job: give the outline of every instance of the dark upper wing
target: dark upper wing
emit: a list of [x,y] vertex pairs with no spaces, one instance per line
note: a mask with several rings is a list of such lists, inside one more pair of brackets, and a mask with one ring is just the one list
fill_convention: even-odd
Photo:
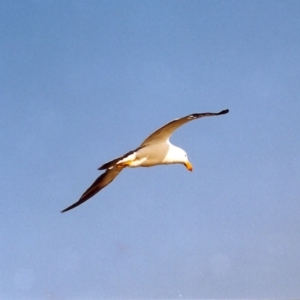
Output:
[[94,182],[82,195],[79,200],[70,206],[65,209],[61,211],[62,213],[72,209],[80,205],[86,201],[88,200],[114,180],[122,170],[124,168],[118,168],[114,167],[114,168],[109,169],[104,173],[99,176]]
[[149,145],[167,141],[174,131],[181,126],[186,123],[192,120],[194,120],[202,117],[215,116],[226,114],[230,111],[227,109],[221,111],[217,113],[199,113],[191,114],[182,118],[178,119],[176,119],[170,122],[157,130],[144,140],[140,147],[148,146]]

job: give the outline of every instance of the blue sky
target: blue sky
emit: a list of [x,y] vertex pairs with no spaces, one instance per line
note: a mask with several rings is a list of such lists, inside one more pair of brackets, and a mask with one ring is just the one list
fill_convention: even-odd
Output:
[[[0,299],[14,299],[193,298],[295,298],[300,296],[300,155],[300,83],[300,1],[47,1],[2,1],[0,5],[1,26],[0,31],[0,125],[1,206],[0,229]],[[75,202],[100,173],[96,169],[104,163],[135,148],[153,131],[171,120],[191,113],[217,111],[230,108],[228,115],[194,121],[180,128],[171,139],[173,143],[185,149],[195,169],[191,174],[180,165],[126,170],[110,185],[86,203],[64,214],[59,211]]]

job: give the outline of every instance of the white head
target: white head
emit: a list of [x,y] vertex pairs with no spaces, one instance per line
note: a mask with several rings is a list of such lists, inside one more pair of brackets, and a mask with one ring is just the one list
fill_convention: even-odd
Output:
[[171,144],[170,143],[170,147],[166,156],[164,160],[164,163],[169,164],[178,164],[176,163],[182,164],[190,171],[192,171],[192,165],[188,160],[188,158],[186,152],[182,149]]

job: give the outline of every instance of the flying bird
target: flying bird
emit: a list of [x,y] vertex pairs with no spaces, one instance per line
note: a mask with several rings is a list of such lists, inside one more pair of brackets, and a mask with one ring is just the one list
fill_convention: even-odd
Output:
[[82,195],[78,201],[61,211],[62,213],[70,210],[80,205],[88,200],[114,180],[124,168],[129,167],[135,168],[136,167],[149,167],[164,164],[182,164],[190,171],[192,171],[192,165],[189,161],[186,152],[182,149],[170,143],[169,139],[175,130],[184,124],[190,121],[204,117],[217,116],[226,114],[230,111],[227,109],[216,113],[196,113],[171,121],[157,130],[147,137],[139,147],[134,150],[129,152],[122,156],[108,162],[99,167],[98,170],[105,170]]

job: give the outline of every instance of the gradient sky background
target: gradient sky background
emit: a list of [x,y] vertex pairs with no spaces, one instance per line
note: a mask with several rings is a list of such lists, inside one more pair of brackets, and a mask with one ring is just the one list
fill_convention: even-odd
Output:
[[[191,298],[297,298],[300,294],[300,6],[300,1],[37,1],[1,1],[0,100],[1,143],[0,152],[1,211],[0,222],[0,299]],[[230,113],[223,116],[198,120],[181,127],[172,138],[172,142],[186,150],[195,169],[191,174],[181,165],[126,170],[110,185],[85,204],[64,214],[59,211],[75,202],[100,173],[96,169],[104,163],[137,147],[150,133],[171,120],[195,112],[217,111],[230,108]]]

